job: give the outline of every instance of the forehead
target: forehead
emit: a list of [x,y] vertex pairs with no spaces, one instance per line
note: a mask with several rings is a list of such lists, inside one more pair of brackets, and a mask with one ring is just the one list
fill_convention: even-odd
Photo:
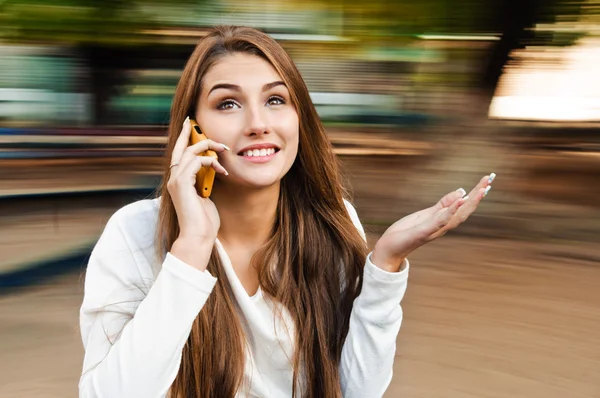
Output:
[[249,54],[239,53],[225,55],[212,65],[203,78],[203,91],[210,89],[211,86],[218,83],[228,83],[237,85],[244,89],[250,89],[255,86],[260,88],[265,84],[282,79],[275,69],[269,62],[258,56]]

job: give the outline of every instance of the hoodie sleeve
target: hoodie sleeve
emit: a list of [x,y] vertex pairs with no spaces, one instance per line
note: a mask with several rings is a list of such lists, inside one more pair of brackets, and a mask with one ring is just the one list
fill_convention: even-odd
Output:
[[[148,225],[125,216],[122,208],[111,217],[102,235],[94,248],[87,266],[83,301],[80,312],[80,327],[85,353],[83,369],[79,384],[79,396],[83,398],[162,397],[166,395],[177,374],[181,360],[182,350],[190,333],[193,322],[212,291],[217,280],[207,271],[199,271],[168,253],[156,277],[148,283],[142,276],[152,275],[152,266],[139,252],[143,249],[132,243],[136,241],[127,231],[148,229]],[[130,223],[124,228],[125,222],[139,222],[133,229]]]
[[[394,273],[384,271],[371,262],[371,252],[366,259],[362,290],[354,302],[350,320],[349,330],[343,347],[340,366],[342,393],[345,398],[369,398],[382,397],[391,382],[396,348],[396,340],[402,321],[402,310],[400,303],[406,291],[409,268],[407,259],[400,272]],[[360,233],[365,239],[365,233],[354,208],[350,204],[346,203],[348,210],[353,221]]]

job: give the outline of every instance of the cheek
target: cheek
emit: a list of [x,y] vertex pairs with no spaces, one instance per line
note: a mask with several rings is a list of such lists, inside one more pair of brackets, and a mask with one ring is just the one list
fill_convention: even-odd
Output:
[[295,118],[291,118],[282,128],[283,133],[285,141],[286,155],[286,173],[292,165],[296,159],[298,155],[299,143],[299,128],[297,115]]
[[297,148],[299,140],[299,122],[297,114],[295,112],[292,112],[284,117],[279,118],[277,127],[275,129],[285,139],[287,147],[293,146]]
[[223,143],[231,146],[239,129],[238,123],[237,123],[235,118],[223,118],[216,117],[212,118],[207,118],[204,122],[202,128],[204,129],[206,136],[216,142]]

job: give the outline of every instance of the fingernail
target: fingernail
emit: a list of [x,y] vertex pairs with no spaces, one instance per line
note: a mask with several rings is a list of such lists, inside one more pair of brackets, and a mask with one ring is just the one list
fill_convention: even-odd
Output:
[[460,188],[456,191],[461,193],[461,197],[465,196],[466,195],[466,191],[462,188]]
[[188,115],[184,121],[184,124],[188,122],[189,122],[189,117]]
[[485,189],[484,194],[483,192],[483,197],[487,196],[488,192],[491,190],[492,186],[487,186]]
[[225,150],[230,151],[232,150],[227,146],[225,144],[221,144]]
[[488,184],[491,184],[495,178],[496,176],[496,174],[495,173],[491,173],[488,180]]
[[224,174],[227,176],[230,174],[225,170]]

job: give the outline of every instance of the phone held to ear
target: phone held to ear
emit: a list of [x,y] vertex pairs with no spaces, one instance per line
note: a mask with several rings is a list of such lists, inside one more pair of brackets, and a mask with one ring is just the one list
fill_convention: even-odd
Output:
[[[198,172],[196,178],[196,188],[200,197],[207,198],[210,196],[212,189],[216,172],[212,167],[202,166]],[[193,145],[207,139],[206,135],[201,130],[197,123],[194,119],[190,119],[191,128],[190,140],[189,145]],[[216,153],[212,150],[208,150],[205,152],[200,154],[200,156],[208,156],[217,159],[218,157]]]

